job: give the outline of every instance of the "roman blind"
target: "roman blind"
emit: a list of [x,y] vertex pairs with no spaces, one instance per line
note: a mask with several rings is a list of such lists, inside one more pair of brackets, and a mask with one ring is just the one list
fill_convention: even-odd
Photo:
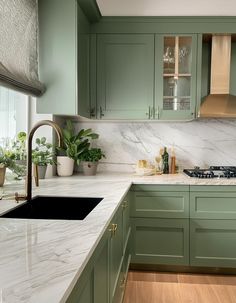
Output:
[[45,90],[44,85],[41,84],[38,78],[38,49],[37,45],[38,39],[38,5],[37,0],[0,0],[0,85],[16,90],[20,91],[26,94],[34,96],[40,96]]

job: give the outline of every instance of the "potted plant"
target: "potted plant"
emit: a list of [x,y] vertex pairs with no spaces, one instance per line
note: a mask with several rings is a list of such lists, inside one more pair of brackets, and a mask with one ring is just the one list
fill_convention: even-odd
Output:
[[26,145],[26,140],[27,136],[25,132],[24,133],[23,131],[18,133],[15,141],[13,141],[11,151],[9,151],[13,154],[14,162],[14,171],[13,171],[17,176],[17,178],[20,178],[26,174],[26,162],[27,158]]
[[51,165],[55,163],[54,158],[55,155],[53,151],[52,150],[53,146],[51,143],[47,143],[45,137],[41,137],[43,138],[36,138],[36,148],[32,150],[32,161],[35,166],[37,166],[39,179],[44,179],[46,173],[47,167],[49,164]]
[[1,147],[0,148],[0,186],[1,188],[4,184],[5,179],[6,167],[8,167],[10,163],[9,159],[6,154],[5,150]]
[[90,148],[92,149],[87,149],[81,154],[80,159],[82,163],[82,166],[84,175],[90,176],[92,175],[96,175],[98,163],[99,159],[100,160],[105,156],[103,152],[100,148]]
[[26,151],[26,140],[27,136],[25,132],[19,132],[17,135],[16,139],[13,143],[12,146],[11,151],[14,155],[14,158],[17,164],[24,165],[26,165],[27,154]]
[[90,139],[94,139],[98,138],[98,134],[92,132],[92,129],[83,129],[76,133],[72,123],[69,119],[66,122],[66,128],[62,129],[63,135],[63,148],[57,148],[58,152],[57,161],[57,174],[60,176],[70,176],[73,174],[74,166],[75,162],[79,163],[79,158],[81,154],[84,150],[88,149],[90,145]]

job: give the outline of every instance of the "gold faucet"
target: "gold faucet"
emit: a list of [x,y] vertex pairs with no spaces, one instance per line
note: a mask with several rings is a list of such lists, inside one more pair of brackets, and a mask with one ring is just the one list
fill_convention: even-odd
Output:
[[36,124],[34,126],[31,130],[28,137],[27,154],[27,167],[26,186],[26,194],[25,196],[21,196],[17,193],[15,193],[15,199],[17,202],[21,200],[31,200],[32,196],[32,142],[33,136],[35,132],[40,126],[44,126],[47,125],[53,127],[58,137],[58,146],[61,147],[62,145],[62,139],[63,137],[62,132],[60,128],[55,122],[48,120],[44,120],[40,121]]

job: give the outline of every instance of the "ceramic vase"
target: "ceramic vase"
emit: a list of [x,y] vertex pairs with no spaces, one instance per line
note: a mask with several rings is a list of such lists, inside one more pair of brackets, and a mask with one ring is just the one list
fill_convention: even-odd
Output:
[[96,174],[97,170],[98,162],[89,162],[83,161],[82,164],[83,171],[84,175],[89,176],[97,175]]
[[73,174],[74,166],[74,160],[68,157],[64,156],[57,156],[57,172],[58,176],[71,176]]

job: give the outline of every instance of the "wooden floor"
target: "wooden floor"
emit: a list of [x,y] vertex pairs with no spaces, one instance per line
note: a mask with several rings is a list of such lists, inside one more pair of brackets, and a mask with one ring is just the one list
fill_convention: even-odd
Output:
[[226,275],[228,276],[223,275],[189,274],[163,273],[153,272],[146,272],[130,271],[128,277],[124,299],[124,303],[236,303],[236,276]]

